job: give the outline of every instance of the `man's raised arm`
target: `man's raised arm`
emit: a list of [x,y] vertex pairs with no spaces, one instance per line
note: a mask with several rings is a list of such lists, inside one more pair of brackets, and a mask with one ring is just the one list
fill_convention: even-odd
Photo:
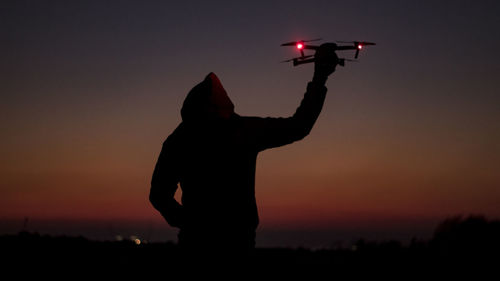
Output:
[[320,46],[315,55],[315,69],[312,81],[308,83],[306,92],[302,101],[293,116],[286,118],[268,118],[248,117],[247,119],[249,128],[256,147],[259,151],[270,148],[285,145],[302,139],[309,134],[321,111],[325,98],[327,90],[325,86],[328,76],[334,72],[339,59],[335,53],[335,47],[328,43]]

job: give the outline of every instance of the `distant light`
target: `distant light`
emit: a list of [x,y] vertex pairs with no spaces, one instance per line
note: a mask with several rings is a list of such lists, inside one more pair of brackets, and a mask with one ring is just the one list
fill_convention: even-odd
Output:
[[299,49],[303,49],[304,47],[305,46],[301,43],[297,43],[297,48]]
[[135,235],[132,235],[129,237],[131,241],[137,245],[140,245],[141,244],[141,240]]
[[358,45],[358,49],[362,50],[360,49],[362,49],[362,45]]

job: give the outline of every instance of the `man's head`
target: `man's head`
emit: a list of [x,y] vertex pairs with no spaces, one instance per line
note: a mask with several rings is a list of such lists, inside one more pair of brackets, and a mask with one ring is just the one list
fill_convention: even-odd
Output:
[[209,73],[204,80],[193,88],[188,94],[181,110],[183,121],[192,122],[202,122],[208,120],[214,120],[229,119],[234,112],[234,106],[217,76],[213,73]]

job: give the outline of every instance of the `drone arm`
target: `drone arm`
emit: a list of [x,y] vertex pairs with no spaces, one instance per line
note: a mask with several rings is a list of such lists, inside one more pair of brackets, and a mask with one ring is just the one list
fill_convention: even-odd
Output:
[[313,45],[306,45],[308,44],[304,45],[304,47],[305,49],[316,50],[320,47],[319,46]]
[[336,50],[350,50],[359,49],[355,46],[338,46],[337,45]]
[[295,66],[303,64],[310,63],[315,61],[315,58],[314,57],[309,59],[304,60],[300,60],[296,59],[293,60],[293,65]]

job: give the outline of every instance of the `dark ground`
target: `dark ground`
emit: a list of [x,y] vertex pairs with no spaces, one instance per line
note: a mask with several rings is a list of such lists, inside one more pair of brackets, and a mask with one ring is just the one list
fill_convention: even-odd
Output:
[[427,278],[440,276],[445,277],[473,274],[474,280],[483,280],[479,276],[488,274],[488,280],[498,280],[500,267],[500,221],[489,221],[483,217],[458,217],[444,220],[436,230],[433,238],[429,241],[414,241],[407,247],[397,241],[375,242],[360,240],[352,248],[316,250],[300,249],[257,248],[253,254],[244,259],[233,257],[224,260],[219,258],[217,253],[209,253],[203,257],[198,257],[198,263],[194,264],[190,258],[181,258],[181,251],[175,243],[150,243],[137,245],[132,241],[106,242],[89,240],[82,237],[54,237],[25,232],[14,235],[0,235],[1,266],[4,273],[11,272],[15,278],[31,276],[44,277],[66,276],[78,277],[91,276],[96,277],[111,276],[114,280],[126,278],[155,279],[181,275],[219,273],[233,272],[232,278],[246,277],[260,275],[286,277],[313,276],[317,274],[328,279],[341,276],[347,276],[351,279],[358,277],[395,277],[401,280]]

